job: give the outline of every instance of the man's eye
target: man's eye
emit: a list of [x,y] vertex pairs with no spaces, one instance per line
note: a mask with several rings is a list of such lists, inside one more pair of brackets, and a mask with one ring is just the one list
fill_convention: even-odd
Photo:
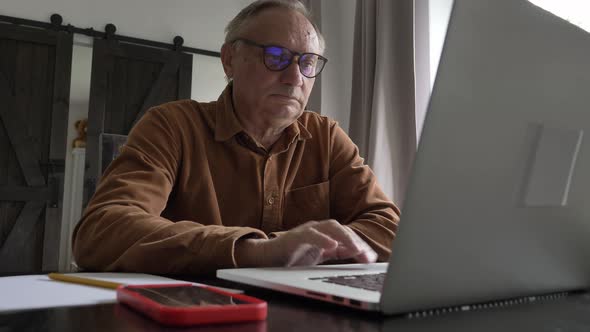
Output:
[[315,67],[315,62],[311,61],[306,61],[301,64],[302,67],[307,69],[311,69]]
[[274,63],[278,63],[281,62],[282,57],[280,55],[266,54],[265,58],[269,61]]

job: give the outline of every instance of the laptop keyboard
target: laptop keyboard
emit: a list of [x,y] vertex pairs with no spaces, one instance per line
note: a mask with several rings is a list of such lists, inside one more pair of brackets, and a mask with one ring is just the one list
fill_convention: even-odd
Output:
[[312,280],[316,280],[324,282],[347,286],[373,291],[381,292],[383,287],[383,283],[385,278],[385,273],[377,273],[375,274],[349,275],[343,276],[322,277],[310,278],[308,279]]

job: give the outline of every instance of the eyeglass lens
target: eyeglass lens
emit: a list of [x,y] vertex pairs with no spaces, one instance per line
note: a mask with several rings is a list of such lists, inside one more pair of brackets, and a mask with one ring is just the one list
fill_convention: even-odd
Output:
[[[265,64],[269,69],[277,71],[285,69],[292,61],[294,56],[291,51],[285,48],[274,46],[268,46],[264,48],[264,60]],[[324,60],[317,55],[310,53],[303,53],[298,59],[298,64],[302,74],[307,77],[315,77],[320,73],[324,65]]]

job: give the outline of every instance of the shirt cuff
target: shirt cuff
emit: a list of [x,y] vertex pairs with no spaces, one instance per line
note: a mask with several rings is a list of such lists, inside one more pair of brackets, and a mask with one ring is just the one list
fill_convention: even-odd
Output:
[[261,231],[256,229],[246,228],[248,231],[234,238],[231,244],[231,263],[233,267],[233,268],[237,268],[238,266],[235,256],[235,245],[238,240],[243,239],[251,239],[249,238],[258,239],[266,239],[270,238],[268,237]]

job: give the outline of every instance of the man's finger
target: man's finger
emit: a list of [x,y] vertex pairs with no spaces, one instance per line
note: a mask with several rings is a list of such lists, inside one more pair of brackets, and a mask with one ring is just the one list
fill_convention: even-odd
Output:
[[320,248],[324,250],[333,250],[338,247],[339,243],[336,239],[331,238],[330,236],[312,228],[304,230],[306,231],[298,233],[296,238],[297,244],[306,243]]
[[303,244],[298,247],[295,250],[287,263],[286,267],[297,266],[311,266],[316,265],[322,262],[322,259],[324,250],[316,246],[308,244]]
[[350,257],[351,255],[355,256],[359,254],[363,251],[362,240],[348,227],[341,224],[334,220],[327,220],[316,224],[313,228],[335,240],[339,242],[339,246],[347,247],[346,252],[342,253]]
[[377,261],[378,256],[377,254],[374,250],[370,249],[369,251],[366,251],[354,257],[355,260],[359,263],[373,263]]
[[324,254],[325,260],[340,260],[353,258],[360,263],[371,263],[376,261],[378,255],[376,253],[367,243],[350,228],[347,226],[343,226],[344,230],[348,233],[350,237],[355,244],[355,248],[346,247],[343,243],[339,243],[339,246],[333,250],[327,250]]
[[355,257],[355,260],[360,263],[371,263],[376,262],[378,256],[371,246],[367,243],[351,228],[347,226],[344,226],[352,235],[355,238],[358,245],[361,246],[361,253]]

